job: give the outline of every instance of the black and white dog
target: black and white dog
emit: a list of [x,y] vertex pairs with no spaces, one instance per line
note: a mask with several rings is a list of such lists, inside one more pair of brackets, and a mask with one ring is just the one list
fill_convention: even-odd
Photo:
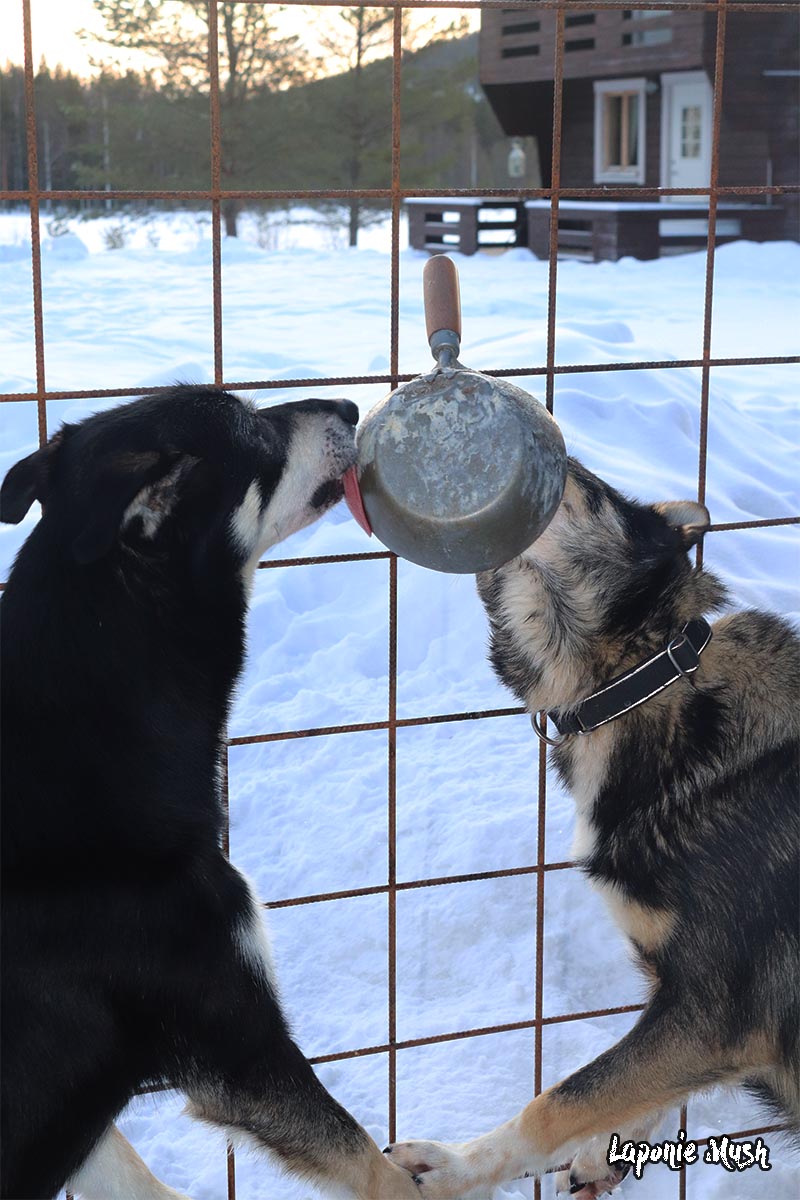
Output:
[[18,523],[38,498],[44,513],[17,557],[2,605],[3,879],[3,1198],[51,1198],[65,1183],[88,1198],[147,1200],[177,1195],[156,1180],[111,1123],[140,1086],[156,1081],[184,1091],[198,1117],[245,1133],[295,1171],[339,1195],[400,1200],[419,1194],[410,1175],[391,1164],[352,1117],[330,1097],[289,1035],[278,1000],[258,902],[222,852],[219,777],[230,698],[242,664],[248,595],[255,566],[266,549],[314,520],[343,496],[342,477],[355,461],[356,406],[348,401],[311,399],[261,410],[223,391],[183,387],[66,425],[43,447],[11,469],[0,492],[1,520]]

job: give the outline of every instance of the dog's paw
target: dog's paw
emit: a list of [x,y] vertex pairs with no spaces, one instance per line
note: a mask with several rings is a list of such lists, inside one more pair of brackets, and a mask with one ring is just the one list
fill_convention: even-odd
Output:
[[[369,1189],[364,1195],[363,1200],[419,1200],[420,1196],[419,1185],[421,1181],[420,1177],[409,1173],[398,1164],[385,1162],[379,1178],[371,1177]],[[356,1192],[359,1197],[362,1193]]]
[[610,1168],[604,1159],[589,1152],[579,1151],[569,1168],[559,1172],[555,1177],[556,1196],[568,1195],[575,1200],[592,1200],[613,1193],[622,1182],[629,1170],[629,1165],[618,1168]]
[[417,1179],[421,1200],[482,1200],[488,1193],[475,1187],[473,1171],[460,1147],[426,1141],[396,1142],[383,1150],[391,1161],[408,1171]]

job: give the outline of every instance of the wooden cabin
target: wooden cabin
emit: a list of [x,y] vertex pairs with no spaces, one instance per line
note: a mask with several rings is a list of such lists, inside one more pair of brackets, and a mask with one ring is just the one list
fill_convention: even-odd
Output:
[[[710,184],[712,133],[712,92],[716,47],[716,14],[702,11],[650,10],[598,10],[565,14],[561,187],[701,188]],[[718,182],[724,186],[797,185],[800,166],[798,120],[800,22],[797,12],[737,13],[733,4],[728,8]],[[483,9],[480,39],[480,83],[508,137],[536,137],[544,187],[551,186],[554,54],[556,11],[528,6]],[[760,239],[800,238],[797,195],[722,199],[718,211],[720,236],[748,236]],[[565,215],[566,235],[572,226],[580,241],[582,220],[575,207]],[[542,202],[529,208],[542,229],[549,216]],[[670,203],[675,217],[690,213],[677,196]],[[704,200],[693,197],[694,227]],[[606,204],[604,221],[613,208],[625,211],[626,198],[621,205]],[[690,221],[671,224],[689,233]],[[537,229],[531,226],[531,245],[536,250]],[[662,237],[677,236],[661,223]],[[613,250],[594,257],[618,257]],[[581,207],[592,213],[590,200]]]

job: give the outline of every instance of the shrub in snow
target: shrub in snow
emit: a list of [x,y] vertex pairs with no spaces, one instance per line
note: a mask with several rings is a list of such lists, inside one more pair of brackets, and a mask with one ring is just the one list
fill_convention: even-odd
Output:
[[255,216],[256,238],[257,244],[260,248],[273,251],[281,248],[281,236],[288,220],[286,210],[269,209],[260,211]]
[[46,228],[48,233],[51,238],[58,238],[70,234],[69,220],[64,213],[57,215],[47,222]]
[[109,250],[113,250],[126,247],[127,237],[125,229],[123,225],[114,225],[107,228],[104,233],[103,238],[105,246]]

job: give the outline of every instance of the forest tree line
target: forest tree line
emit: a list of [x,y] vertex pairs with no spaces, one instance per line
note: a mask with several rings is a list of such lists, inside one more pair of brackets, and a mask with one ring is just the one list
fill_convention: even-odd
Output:
[[[212,181],[209,90],[177,73],[106,69],[89,80],[42,62],[34,79],[40,189],[49,190],[206,190]],[[247,190],[366,189],[390,187],[392,132],[392,60],[387,54],[364,61],[342,58],[338,72],[315,78],[298,78],[279,88],[257,81],[236,93],[222,91],[222,188]],[[401,149],[402,187],[444,189],[507,184],[508,143],[477,83],[477,35],[438,38],[403,56]],[[0,187],[5,190],[26,190],[28,178],[23,69],[10,63],[0,73]],[[354,199],[349,202],[349,241],[354,245],[359,231],[385,204]],[[228,201],[225,210],[226,233],[235,235],[240,202]],[[62,205],[67,210],[105,211],[109,202],[76,201]]]

